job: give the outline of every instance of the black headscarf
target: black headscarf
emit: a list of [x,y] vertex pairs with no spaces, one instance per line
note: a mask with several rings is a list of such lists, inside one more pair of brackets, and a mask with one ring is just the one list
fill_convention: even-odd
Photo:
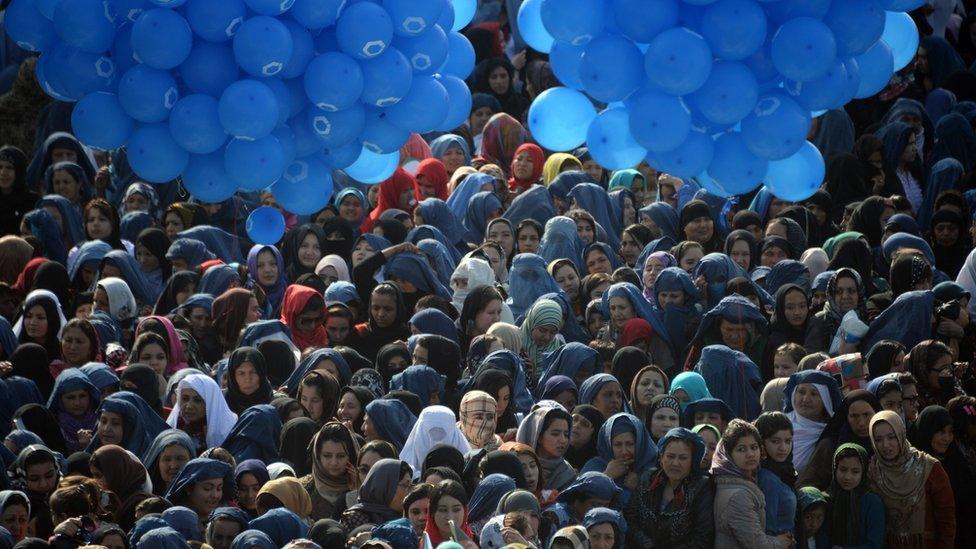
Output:
[[843,207],[853,202],[861,201],[871,194],[870,183],[865,180],[865,173],[864,162],[852,153],[840,153],[831,157],[827,165],[825,179],[825,189],[833,200],[833,204],[831,210],[831,219],[838,221],[843,213]]
[[473,389],[480,390],[488,393],[497,400],[500,389],[504,387],[508,387],[510,396],[510,401],[504,412],[497,416],[496,433],[503,433],[509,429],[513,429],[518,427],[518,422],[515,415],[515,404],[514,400],[515,394],[514,383],[512,378],[509,373],[503,370],[494,368],[488,368],[481,371],[474,379]]
[[133,363],[128,365],[123,371],[120,376],[121,388],[134,393],[141,397],[153,410],[162,411],[163,405],[160,397],[159,384],[159,376],[149,365]]
[[497,450],[489,452],[481,461],[480,466],[482,474],[482,478],[491,474],[502,474],[514,480],[517,488],[522,489],[528,489],[528,485],[521,462],[514,452]]
[[834,414],[828,421],[818,440],[832,440],[834,448],[846,443],[854,443],[860,445],[866,449],[869,455],[873,454],[870,437],[860,437],[851,430],[848,417],[850,406],[856,401],[866,401],[876,413],[882,410],[879,400],[874,394],[866,390],[860,389],[849,392],[843,399]]
[[[745,241],[749,247],[750,253],[750,263],[745,269],[748,273],[754,267],[759,264],[759,257],[758,244],[752,232],[744,229],[737,229],[730,232],[726,238],[724,252],[726,255],[730,255],[734,244],[739,241]],[[758,215],[756,219],[758,225]]]
[[[796,284],[790,283],[782,286],[778,289],[775,295],[775,307],[774,312],[771,318],[770,329],[770,339],[766,346],[775,348],[784,343],[789,342],[801,344],[804,342],[807,323],[798,328],[791,325],[785,318],[785,301],[787,294],[793,291],[799,291],[806,299],[809,305],[809,298],[803,288]],[[808,312],[807,322],[812,315],[812,312]]]
[[146,247],[149,252],[158,259],[162,280],[169,280],[172,273],[172,267],[171,263],[166,257],[166,253],[171,243],[163,230],[153,227],[142,230],[139,234],[136,243]]
[[732,225],[733,230],[746,230],[751,226],[763,227],[763,223],[761,218],[755,211],[749,210],[741,210],[733,216]]
[[402,292],[397,285],[391,282],[385,282],[376,286],[371,294],[371,298],[378,290],[384,292],[384,295],[395,294],[395,299],[397,312],[394,322],[388,327],[379,327],[372,316],[371,307],[365,330],[360,330],[361,325],[357,327],[358,334],[361,338],[360,353],[369,358],[375,358],[380,348],[392,342],[406,340],[410,335],[407,323],[409,317]]
[[880,340],[871,347],[867,353],[866,358],[868,369],[868,379],[874,379],[883,375],[890,373],[895,357],[900,353],[905,353],[906,349],[904,345],[897,341],[893,340]]
[[[346,220],[340,217],[333,217],[325,221],[322,226],[325,237],[322,249],[323,258],[326,255],[339,255],[349,266],[351,263],[351,253],[354,242],[355,232],[351,224]],[[336,234],[340,237],[337,239]]]
[[441,466],[446,467],[456,472],[459,476],[463,473],[464,467],[464,457],[460,451],[449,444],[443,443],[438,443],[431,447],[426,456],[423,463],[423,472],[431,468]]
[[262,342],[258,345],[258,349],[265,358],[268,380],[273,388],[279,387],[284,384],[295,368],[295,356],[288,343],[280,340],[267,340]]
[[411,363],[411,354],[406,345],[401,342],[394,342],[383,346],[378,352],[376,356],[375,363],[376,368],[381,374],[385,380],[390,380],[393,376],[403,370],[395,371],[388,367],[389,362],[395,357],[399,356],[405,358],[404,368],[408,367]]
[[618,349],[612,360],[611,373],[619,382],[620,386],[624,388],[624,393],[628,394],[634,378],[640,369],[652,363],[646,352],[636,347],[628,346]]
[[800,205],[793,205],[785,208],[778,213],[776,217],[781,218],[789,219],[795,222],[802,230],[806,238],[806,245],[803,250],[797,252],[801,255],[807,247],[820,245],[823,241],[823,237],[820,230],[819,222],[814,214],[804,206]]
[[299,417],[286,422],[282,428],[280,436],[279,452],[282,461],[292,467],[297,477],[302,477],[311,473],[311,453],[309,449],[310,442],[321,426],[313,420],[307,417]]
[[886,207],[885,198],[878,196],[870,196],[862,201],[855,209],[851,216],[848,229],[859,232],[867,238],[869,244],[874,247],[881,245],[881,240],[883,233],[883,228],[881,224],[882,215]]
[[[967,226],[962,216],[953,209],[941,208],[934,213],[931,220],[932,233],[930,237],[930,241],[936,260],[936,267],[947,274],[951,278],[956,278],[971,248],[965,244],[968,239]],[[958,236],[954,245],[945,247],[938,245],[935,235],[935,226],[941,223],[951,223],[957,226]]]
[[600,430],[606,419],[600,411],[592,405],[586,404],[580,404],[573,409],[572,415],[580,414],[590,422],[593,426],[593,431],[590,441],[583,447],[578,449],[570,445],[566,453],[565,458],[575,469],[580,470],[587,461],[597,455],[597,442],[599,438]]
[[[505,57],[495,57],[480,62],[475,69],[473,87],[473,91],[488,94],[496,98],[502,106],[502,111],[517,119],[521,120],[528,103],[527,99],[519,95],[514,88],[515,78],[515,68]],[[509,87],[501,94],[496,94],[490,85],[490,75],[499,67],[504,68],[509,75]],[[507,166],[501,167],[508,170]]]
[[170,314],[178,305],[176,301],[177,294],[185,291],[191,286],[195,288],[199,285],[199,275],[192,271],[179,271],[169,277],[154,307],[153,312],[154,315],[164,316]]
[[428,352],[427,365],[446,377],[445,386],[447,391],[453,391],[460,376],[461,368],[461,356],[460,349],[457,343],[443,336],[431,334],[425,334],[419,338],[417,343],[425,348]]
[[45,400],[50,396],[54,385],[54,380],[51,375],[48,366],[51,359],[44,347],[35,343],[23,343],[16,348],[9,359],[12,365],[12,370],[9,375],[23,377],[34,381]]
[[60,263],[53,261],[49,261],[40,265],[35,273],[32,284],[31,290],[40,289],[48,290],[55,294],[58,298],[65,315],[68,319],[74,318],[73,311],[64,310],[67,307],[71,305],[71,285],[69,276],[65,267]]
[[838,245],[828,265],[827,270],[836,271],[845,267],[856,271],[860,277],[866,294],[871,295],[877,292],[873,279],[873,273],[872,269],[873,259],[869,245],[859,238],[846,239]]
[[[255,347],[239,347],[229,357],[227,372],[227,388],[224,392],[225,400],[233,413],[240,414],[251,406],[270,403],[272,396],[272,388],[268,380],[267,369],[264,356]],[[236,369],[246,362],[252,363],[260,379],[260,384],[257,390],[249,395],[242,393],[236,379]]]
[[67,446],[59,425],[52,412],[42,405],[33,403],[24,405],[17,409],[13,417],[15,428],[31,431],[43,440],[45,445],[50,449],[63,455],[68,455]]
[[409,232],[405,225],[397,219],[381,219],[376,223],[381,229],[384,237],[394,245],[404,242]]
[[29,190],[26,184],[26,175],[28,163],[27,157],[19,148],[9,145],[0,148],[0,160],[11,163],[14,168],[15,175],[11,194],[0,196],[0,234],[19,234],[19,228],[23,215],[32,209],[40,197]]
[[917,255],[901,255],[892,265],[889,276],[891,286],[892,300],[907,292],[913,291],[916,284],[921,281],[927,279],[931,280],[933,277],[933,271],[930,265],[921,257]]
[[324,258],[325,254],[325,246],[326,234],[320,225],[313,223],[307,223],[292,230],[285,236],[281,250],[286,269],[287,277],[288,280],[296,280],[303,274],[310,273],[314,273],[315,265],[308,267],[301,264],[298,258],[298,254],[301,244],[309,233],[315,234]]

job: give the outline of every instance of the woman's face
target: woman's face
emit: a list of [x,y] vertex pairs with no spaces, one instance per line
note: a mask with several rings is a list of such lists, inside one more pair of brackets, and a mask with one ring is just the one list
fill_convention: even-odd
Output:
[[632,461],[635,455],[636,439],[634,432],[625,432],[611,438],[611,447],[614,459],[619,460]]
[[573,446],[578,448],[583,446],[590,442],[594,433],[595,429],[593,425],[586,417],[581,414],[573,414],[573,424],[570,441]]
[[103,411],[99,416],[96,426],[96,431],[102,445],[110,445],[108,444],[122,445],[124,437],[124,421],[121,415],[111,412]]
[[510,85],[510,79],[509,74],[505,67],[499,66],[494,69],[489,75],[489,85],[492,92],[496,95],[503,95],[508,92]]
[[752,475],[758,470],[761,458],[760,443],[751,435],[745,435],[740,438],[732,449],[731,456],[733,463],[748,474]]
[[797,384],[793,399],[795,408],[800,415],[810,420],[822,422],[827,419],[825,405],[815,384],[807,383]]
[[939,455],[945,455],[954,440],[954,427],[952,423],[950,423],[932,435],[931,446],[934,452]]
[[787,293],[784,299],[784,310],[786,319],[789,324],[796,328],[800,328],[804,326],[809,312],[809,308],[804,294],[800,291],[792,291]]
[[301,384],[299,394],[299,401],[306,411],[308,417],[318,422],[322,422],[323,419],[324,405],[323,399],[316,387]]
[[440,159],[445,166],[449,175],[453,174],[456,170],[465,164],[465,156],[462,150],[456,146],[450,148],[444,152]]
[[59,194],[73,203],[78,202],[81,196],[81,184],[74,177],[71,173],[65,170],[59,170],[54,172],[52,179],[52,189],[54,194]]
[[686,249],[679,260],[679,266],[688,273],[692,273],[704,254],[703,249],[697,246],[691,246]]
[[355,224],[362,218],[363,210],[363,205],[359,198],[351,194],[344,197],[339,206],[339,215],[344,219],[354,224]]
[[453,534],[450,525],[450,520],[456,525],[461,525],[464,519],[465,511],[463,504],[457,499],[449,495],[442,495],[439,500],[436,509],[434,509],[434,521],[442,537],[448,538]]
[[890,390],[878,399],[881,406],[882,410],[889,410],[901,414],[903,409],[903,396],[900,390]]
[[0,160],[0,191],[6,193],[12,190],[16,177],[16,170],[14,165],[12,162],[5,160]]
[[206,403],[199,393],[192,389],[187,387],[180,392],[180,415],[184,421],[189,424],[206,420]]
[[587,531],[589,539],[589,549],[613,549],[616,545],[616,532],[612,524],[608,523],[601,523],[588,527]]
[[314,233],[310,232],[303,238],[300,244],[298,252],[298,259],[302,266],[312,269],[316,266],[322,256],[319,240]]
[[571,300],[575,300],[579,297],[580,284],[580,280],[574,268],[568,265],[564,265],[554,270],[554,278],[556,282]]
[[210,479],[197,482],[187,492],[189,507],[198,513],[199,516],[206,517],[219,505],[223,497],[223,479]]
[[714,222],[711,217],[705,216],[701,216],[690,221],[684,228],[684,232],[687,239],[702,244],[708,243],[712,239],[714,232]]
[[253,394],[260,388],[261,380],[259,373],[253,363],[245,361],[235,369],[234,374],[235,381],[242,394],[247,395]]
[[527,480],[528,490],[534,493],[538,489],[539,473],[538,463],[535,458],[528,454],[519,453],[517,456],[522,466],[522,468]]
[[549,425],[539,438],[537,450],[540,457],[546,459],[555,459],[563,456],[568,447],[570,436],[570,428],[568,422],[564,419],[555,419]]
[[395,323],[397,314],[397,305],[394,297],[387,294],[374,292],[371,297],[370,304],[370,316],[379,328],[387,328],[391,326]]
[[257,257],[256,268],[256,277],[259,284],[264,287],[271,287],[276,283],[279,277],[279,271],[277,261],[275,256],[271,251],[266,249],[260,252]]
[[558,332],[558,328],[556,326],[548,325],[541,325],[543,326],[538,326],[532,329],[530,335],[534,344],[541,348],[546,348],[551,344]]
[[522,228],[518,235],[518,249],[519,253],[537,253],[540,245],[540,238],[539,234],[534,227],[527,226]]
[[595,238],[595,232],[592,223],[585,219],[576,219],[577,234],[584,244],[590,244],[594,242]]
[[706,451],[702,461],[702,467],[706,469],[711,466],[712,459],[718,443],[718,438],[710,429],[702,429],[699,433],[705,444]]
[[164,228],[167,236],[171,241],[176,239],[178,233],[186,229],[181,217],[174,212],[170,212],[165,215],[164,222]]
[[637,403],[641,406],[648,406],[654,397],[665,393],[665,386],[660,374],[652,370],[650,370],[641,375],[638,381],[636,395]]
[[85,389],[78,390],[66,392],[61,395],[61,406],[64,411],[73,416],[82,416],[90,409],[90,395]]
[[836,465],[835,476],[837,483],[841,489],[848,491],[854,490],[860,484],[863,473],[863,465],[859,457],[853,456],[849,456],[838,460]]
[[641,244],[628,233],[624,232],[622,237],[620,247],[620,254],[629,266],[633,266],[642,250]]
[[159,477],[168,484],[172,482],[176,477],[181,469],[191,458],[189,451],[181,445],[175,443],[165,447],[160,456],[158,462]]
[[611,297],[608,302],[610,316],[617,330],[621,330],[627,321],[635,318],[636,314],[633,306],[629,299],[625,297]]
[[934,361],[936,362],[930,365],[927,370],[927,384],[931,390],[938,391],[940,384],[939,379],[943,377],[951,379],[953,377],[952,368],[952,355],[943,355]]
[[603,251],[598,249],[592,250],[586,255],[585,261],[588,274],[604,273],[610,275],[613,273],[611,261]]
[[688,476],[691,471],[693,453],[690,443],[680,440],[674,440],[666,445],[660,457],[661,467],[668,479],[673,482],[678,482]]
[[68,364],[79,367],[87,363],[92,355],[92,343],[82,329],[74,326],[63,330],[61,337],[62,354],[64,359]]
[[665,267],[663,262],[662,262],[656,258],[648,258],[646,261],[643,273],[643,282],[645,288],[653,288],[657,278]]
[[511,389],[507,386],[503,386],[498,391],[496,397],[497,404],[496,411],[496,416],[498,417],[502,416],[507,409],[511,398]]
[[350,457],[344,445],[336,441],[328,440],[320,445],[318,457],[319,463],[326,473],[328,475],[334,478],[341,477],[347,472],[351,462]]
[[763,440],[763,445],[767,456],[772,460],[779,463],[785,462],[789,457],[792,451],[793,439],[793,434],[791,430],[784,429],[776,432]]
[[604,417],[608,418],[622,410],[623,394],[619,383],[615,382],[608,382],[599,390],[594,399],[592,405],[602,412]]
[[741,239],[734,242],[729,252],[729,256],[733,261],[747,272],[750,270],[751,258],[751,249],[748,243],[744,240]]
[[506,223],[503,222],[491,223],[487,235],[487,239],[495,242],[499,244],[505,252],[507,256],[511,256],[515,243],[513,238],[512,231]]
[[779,262],[789,258],[785,250],[777,246],[770,245],[762,251],[761,256],[760,263],[762,266],[771,268]]
[[115,533],[111,533],[106,535],[102,537],[101,544],[107,549],[124,549],[127,547],[126,542],[121,535]]
[[45,309],[39,305],[34,305],[24,314],[24,329],[28,337],[37,341],[42,341],[46,338],[48,331],[48,317]]
[[7,505],[0,517],[0,522],[10,533],[15,544],[26,537],[28,532],[29,515],[25,506],[19,503]]
[[361,417],[363,412],[363,408],[359,400],[353,392],[347,391],[340,399],[337,412],[337,417],[341,422],[351,424]]
[[905,165],[912,163],[916,158],[918,154],[917,147],[917,140],[916,135],[913,131],[908,137],[907,143],[900,159],[901,163]]
[[375,251],[365,239],[363,239],[356,243],[353,249],[351,258],[353,267],[357,266],[363,261],[373,255]]
[[934,226],[934,236],[936,245],[942,247],[950,247],[955,245],[958,240],[960,231],[958,226],[954,223],[950,222],[940,222]]
[[513,174],[516,179],[525,180],[531,178],[534,170],[534,161],[531,154],[527,152],[522,152],[514,159],[513,168]]
[[501,320],[502,304],[501,300],[495,299],[490,301],[487,305],[476,314],[475,319],[475,335],[480,335],[486,333],[489,328],[494,324]]
[[834,294],[834,299],[838,307],[840,313],[843,314],[855,308],[858,303],[858,289],[855,280],[849,276],[844,276],[837,279]]
[[138,358],[138,362],[146,364],[152,368],[158,374],[164,376],[168,361],[166,353],[162,346],[157,343],[149,343],[141,348]]
[[469,122],[470,127],[473,135],[478,135],[482,133],[485,126],[494,113],[491,107],[481,107],[471,111]]
[[901,451],[901,443],[892,426],[887,421],[880,421],[875,424],[871,434],[876,451],[883,461],[893,461],[897,458]]
[[252,296],[249,300],[247,314],[245,318],[245,324],[250,324],[255,322],[260,319],[261,316],[260,305],[256,297]]
[[849,407],[847,418],[850,429],[859,437],[866,438],[869,436],[869,426],[871,417],[874,415],[875,411],[869,403],[862,400],[853,402]]
[[797,365],[788,354],[779,352],[774,355],[774,378],[785,378],[795,373],[797,369]]
[[102,266],[100,272],[100,280],[111,277],[121,278],[121,271],[118,267],[111,263],[105,262]]
[[137,192],[138,193],[133,193],[128,196],[125,201],[126,212],[145,211],[149,210],[149,203],[146,197],[142,194]]
[[734,350],[745,351],[749,341],[749,332],[746,324],[740,324],[731,322],[723,318],[720,321],[720,331],[723,343]]
[[159,259],[146,247],[140,243],[136,243],[136,258],[143,272],[149,273],[157,270],[160,266]]
[[256,510],[256,497],[260,490],[261,486],[257,478],[251,473],[242,473],[237,480],[238,496],[239,504],[242,509],[249,510]]
[[576,392],[572,390],[566,390],[553,397],[553,400],[560,404],[567,410],[571,410],[576,407],[577,400],[576,396]]
[[679,415],[674,409],[667,407],[661,407],[653,413],[651,418],[650,433],[655,440],[661,438],[671,429],[679,426]]
[[430,499],[428,498],[422,498],[411,503],[407,510],[407,517],[415,533],[422,533],[426,525],[429,511]]
[[[384,458],[380,454],[374,451],[368,451],[360,455],[357,467],[361,479],[366,477],[366,476],[376,462]],[[366,440],[370,440],[368,436]]]

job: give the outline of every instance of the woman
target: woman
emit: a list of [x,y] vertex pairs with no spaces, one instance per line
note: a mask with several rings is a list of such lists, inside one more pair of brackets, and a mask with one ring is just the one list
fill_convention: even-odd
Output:
[[147,472],[142,463],[134,456],[119,446],[113,445],[107,445],[100,448],[93,453],[89,462],[92,478],[98,482],[102,489],[110,491],[119,499],[119,504],[114,513],[114,520],[119,526],[127,531],[132,528],[135,518],[136,507],[143,500],[152,496],[146,488]]
[[398,452],[402,450],[417,419],[406,405],[398,399],[376,399],[366,407],[363,425],[364,438],[369,442],[382,440],[391,444]]
[[379,525],[399,518],[403,510],[403,500],[411,486],[411,469],[407,463],[396,459],[381,459],[375,463],[366,475],[358,491],[358,501],[342,514],[340,522],[347,532],[365,524]]
[[248,271],[252,279],[266,294],[272,312],[277,312],[283,298],[287,284],[285,276],[285,264],[281,252],[274,246],[256,244],[249,252],[247,258]]
[[98,417],[92,439],[85,451],[91,453],[102,446],[113,444],[120,446],[132,453],[140,459],[144,458],[152,443],[155,435],[166,427],[160,418],[149,411],[148,405],[136,394],[128,392],[118,392],[102,401],[97,411]]
[[166,280],[153,309],[153,315],[163,315],[168,314],[174,310],[180,305],[185,302],[187,298],[196,293],[196,288],[199,281],[199,275],[192,271],[178,271]]
[[878,549],[884,547],[885,520],[884,505],[880,497],[868,488],[868,475],[869,457],[867,451],[858,444],[846,443],[837,448],[832,459],[832,479],[828,492],[830,503],[825,526],[830,535],[830,542],[836,547],[850,548],[859,547]]
[[87,440],[82,439],[84,434],[94,429],[96,422],[96,416],[95,412],[99,403],[99,392],[83,373],[76,369],[67,369],[59,375],[55,381],[55,385],[47,402],[47,407],[55,417],[67,446],[70,451],[79,451],[87,444]]
[[238,492],[238,506],[247,513],[250,518],[258,517],[257,508],[257,496],[261,489],[270,479],[267,468],[261,460],[252,459],[239,462],[234,470],[234,477]]
[[810,352],[825,352],[829,350],[833,339],[844,315],[851,310],[855,310],[860,318],[867,318],[864,309],[866,299],[861,276],[854,270],[847,267],[835,270],[828,283],[826,295],[827,300],[822,310],[818,312],[809,319],[803,346]]
[[446,443],[459,450],[463,454],[468,453],[471,449],[458,425],[453,412],[444,406],[435,405],[424,408],[414,424],[400,454],[400,459],[410,464],[414,472],[414,479],[420,479],[424,462],[431,448],[438,443]]
[[648,428],[648,432],[651,438],[652,444],[656,444],[668,431],[679,426],[680,422],[681,411],[680,404],[676,398],[670,395],[665,394],[661,394],[652,398],[649,404],[649,413],[648,420],[643,420]]
[[648,353],[652,362],[667,371],[673,366],[675,361],[667,331],[664,327],[659,315],[644,298],[640,290],[632,284],[627,282],[619,282],[611,286],[604,294],[602,300],[603,311],[609,315],[609,320],[605,329],[601,331],[604,339],[617,343],[626,322],[635,318],[641,318],[647,321],[651,325],[654,335],[649,346]]
[[501,294],[494,286],[486,285],[473,288],[464,299],[464,303],[460,311],[460,317],[457,322],[460,330],[454,330],[462,332],[461,347],[465,350],[470,347],[470,342],[476,337],[487,333],[490,328],[501,320],[503,312],[504,302]]
[[542,464],[544,481],[543,488],[561,490],[569,486],[576,477],[576,471],[564,458],[569,446],[572,418],[566,410],[554,402],[546,401],[549,406],[539,406],[521,421],[515,440],[534,449]]
[[497,422],[497,401],[488,393],[476,390],[466,392],[460,401],[458,426],[471,448],[476,449],[485,449],[489,452],[498,448],[502,442],[500,437],[495,434]]
[[158,298],[172,273],[172,264],[165,256],[170,244],[164,232],[157,228],[146,228],[139,233],[135,243],[136,258],[146,279],[151,293]]
[[582,468],[581,472],[597,471],[602,472],[612,479],[623,489],[622,502],[626,503],[638,486],[639,472],[651,466],[657,456],[657,449],[653,444],[643,423],[632,414],[620,413],[610,416],[600,429],[597,445],[597,456],[588,461]]
[[281,321],[290,328],[293,341],[301,351],[311,347],[323,347],[328,345],[328,336],[324,324],[326,320],[325,302],[321,295],[310,287],[294,284],[286,288],[281,306]]
[[806,292],[799,285],[790,283],[782,286],[776,290],[775,298],[776,302],[774,312],[770,321],[769,337],[767,341],[765,357],[762,364],[763,379],[772,379],[772,355],[781,345],[788,342],[803,344],[805,339],[810,316],[810,303]]
[[764,495],[755,481],[760,468],[762,442],[758,430],[750,424],[739,419],[733,419],[725,430],[716,450],[710,470],[716,487],[714,501],[715,547],[758,547],[784,549],[792,547],[794,540],[792,533],[786,532],[773,537],[765,533]]
[[359,451],[359,445],[347,427],[334,421],[324,425],[313,438],[310,446],[313,450],[312,469],[311,473],[301,478],[302,485],[310,496],[312,507],[311,516],[312,520],[338,517],[346,506],[345,495],[349,492],[357,489],[359,480],[354,461]]
[[597,456],[597,449],[598,435],[606,419],[600,411],[591,405],[581,404],[572,409],[572,425],[569,448],[566,453],[566,459],[574,469],[579,470],[591,459]]
[[530,379],[537,377],[537,372],[541,368],[544,355],[554,351],[566,342],[559,333],[563,323],[562,308],[555,302],[548,299],[538,299],[528,310],[520,328],[523,353],[526,357],[527,375]]
[[227,387],[224,396],[232,412],[239,414],[251,406],[270,403],[272,395],[272,388],[267,376],[267,369],[264,357],[258,350],[252,347],[240,347],[231,354],[228,365],[227,374]]
[[149,476],[153,486],[153,493],[158,496],[162,496],[183,467],[188,462],[197,456],[196,445],[185,432],[177,429],[168,429],[157,435],[143,457],[143,462],[148,470]]
[[873,415],[883,409],[878,398],[869,391],[858,389],[846,394],[818,440],[805,471],[798,477],[797,486],[814,486],[822,490],[829,487],[828,466],[833,458],[835,450],[841,445],[847,443],[857,444],[864,448],[870,447],[868,426]]
[[22,307],[22,314],[13,327],[13,332],[20,343],[35,343],[44,347],[50,357],[56,357],[61,356],[60,336],[63,328],[67,323],[57,296],[47,290],[34,290],[28,294]]
[[793,427],[788,417],[781,412],[764,412],[753,422],[762,437],[763,457],[757,479],[757,483],[764,496],[766,504],[765,515],[765,533],[772,535],[793,531],[797,514],[797,496],[794,490],[797,475],[792,463],[793,437]]
[[630,388],[629,399],[635,415],[643,419],[648,424],[652,414],[650,409],[652,401],[656,396],[669,394],[670,384],[668,377],[660,368],[654,365],[647,365],[640,369],[634,376]]
[[174,505],[181,505],[189,508],[197,513],[201,524],[205,525],[209,518],[210,513],[215,509],[237,499],[237,491],[232,467],[224,462],[207,458],[197,458],[188,462],[179,473],[168,488],[164,497]]
[[90,362],[95,362],[101,357],[101,353],[97,333],[89,321],[75,318],[67,322],[62,329],[60,338],[61,358],[50,363],[50,372],[52,377],[57,377],[65,368],[79,368]]
[[313,370],[304,376],[298,386],[295,396],[301,405],[306,416],[320,424],[324,423],[332,419],[335,415],[340,385],[332,374],[322,370]]
[[917,381],[918,397],[918,405],[919,409],[932,405],[946,406],[949,400],[957,395],[958,391],[956,379],[953,372],[954,367],[952,352],[946,344],[936,340],[925,340],[913,347],[906,358],[906,370],[912,374]]
[[884,167],[885,171],[885,186],[882,192],[885,196],[897,194],[907,197],[912,204],[912,208],[915,213],[921,205],[924,196],[923,181],[923,168],[919,151],[921,144],[916,142],[917,135],[914,127],[903,122],[892,122],[880,129],[878,136],[883,142]]
[[176,392],[176,403],[167,420],[170,427],[181,429],[193,438],[198,451],[221,445],[237,422],[237,415],[230,410],[220,388],[214,380],[202,374],[190,374],[179,382]]
[[470,539],[474,539],[474,535],[468,524],[468,497],[462,484],[453,480],[444,480],[435,485],[431,491],[429,511],[426,525],[424,531],[430,539],[434,547],[446,540],[455,539],[454,528],[459,530]]
[[956,527],[956,512],[948,475],[936,458],[911,446],[906,437],[905,424],[899,415],[890,411],[882,411],[873,416],[870,423],[870,434],[874,453],[867,470],[871,490],[881,496],[885,509],[885,547],[951,547],[954,543]]
[[805,370],[791,375],[784,391],[786,404],[784,410],[794,427],[793,465],[799,474],[803,474],[813,454],[817,443],[829,420],[839,408],[841,401],[840,392],[833,377],[825,372],[817,370]]
[[22,491],[8,490],[0,491],[0,522],[4,528],[8,530],[10,537],[11,546],[27,537],[30,512],[30,503],[26,494]]
[[731,232],[726,238],[724,251],[732,260],[746,272],[751,272],[752,268],[758,265],[759,261],[758,243],[752,233],[746,230],[739,229]]
[[318,224],[308,223],[295,228],[285,236],[282,248],[282,254],[286,270],[286,279],[293,281],[303,274],[312,273],[324,254],[326,235],[322,227]]
[[28,164],[27,157],[19,148],[9,145],[5,145],[0,150],[0,199],[0,214],[2,234],[9,235],[16,234],[20,226],[22,216],[33,208],[40,196],[28,189],[26,176]]
[[260,305],[257,298],[252,291],[241,288],[233,288],[228,290],[215,299],[212,306],[212,316],[213,328],[219,340],[222,352],[226,355],[236,347],[242,329],[247,325],[257,321],[260,317]]
[[714,536],[713,504],[714,490],[708,476],[701,471],[701,464],[705,451],[705,444],[700,436],[684,428],[670,429],[658,442],[658,468],[648,468],[641,472],[637,488],[623,512],[630,526],[626,540],[640,547],[664,547],[703,548],[712,547]]
[[443,163],[448,175],[453,175],[458,168],[471,164],[471,156],[470,149],[467,142],[461,137],[454,134],[445,134],[430,142],[432,156]]
[[376,286],[370,295],[367,322],[356,325],[355,329],[362,342],[358,350],[368,359],[375,359],[380,348],[392,342],[406,340],[410,334],[407,324],[408,317],[407,308],[404,303],[402,290],[395,284],[390,282],[385,282]]
[[540,182],[544,169],[545,155],[540,147],[532,143],[522,143],[515,151],[510,168],[509,190],[517,194],[525,192],[529,187]]

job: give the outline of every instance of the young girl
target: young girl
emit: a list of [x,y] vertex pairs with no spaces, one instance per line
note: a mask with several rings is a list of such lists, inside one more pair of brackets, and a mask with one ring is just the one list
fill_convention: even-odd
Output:
[[519,427],[516,440],[534,449],[539,457],[543,470],[543,476],[546,480],[542,488],[562,490],[569,486],[576,477],[576,471],[564,458],[569,446],[572,418],[569,413],[560,406],[552,402],[550,406],[539,406],[523,420]]
[[757,481],[766,501],[765,532],[770,535],[776,535],[793,530],[795,522],[797,501],[793,487],[796,480],[796,474],[792,464],[792,450],[793,428],[789,419],[782,412],[767,412],[760,415],[754,423],[762,438],[763,448],[763,457]]
[[833,546],[846,548],[861,547],[880,548],[884,546],[885,514],[883,502],[879,496],[868,489],[868,473],[869,458],[866,450],[858,444],[847,443],[838,447],[833,456],[832,469],[832,479],[828,492],[830,503],[827,514],[825,526],[830,535],[830,541]]
[[69,450],[73,452],[83,449],[88,444],[88,436],[81,440],[79,431],[90,431],[94,429],[96,421],[96,413],[99,403],[99,393],[97,389],[81,371],[76,369],[67,369],[57,377],[53,390],[47,404],[47,408],[55,415]]
[[309,373],[303,377],[296,396],[305,411],[305,415],[319,423],[323,424],[335,417],[339,391],[339,385],[335,378],[326,372],[316,370]]

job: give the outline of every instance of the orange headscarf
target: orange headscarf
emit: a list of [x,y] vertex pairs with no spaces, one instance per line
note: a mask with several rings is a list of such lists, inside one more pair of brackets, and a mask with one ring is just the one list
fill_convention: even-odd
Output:
[[[416,172],[417,176],[422,176],[435,187],[435,197],[446,201],[448,197],[448,188],[449,176],[445,166],[441,160],[434,158],[429,158],[422,161],[419,165]],[[426,198],[422,193],[419,184],[415,181],[414,187],[416,200],[420,202]]]
[[[530,143],[524,143],[517,148],[512,158],[509,172],[511,176],[509,180],[509,184],[510,190],[520,192],[526,190],[534,184],[538,183],[543,173],[545,158],[543,150],[537,145]],[[531,156],[533,164],[533,169],[529,179],[517,179],[515,175],[515,164],[517,157],[524,152]]]

